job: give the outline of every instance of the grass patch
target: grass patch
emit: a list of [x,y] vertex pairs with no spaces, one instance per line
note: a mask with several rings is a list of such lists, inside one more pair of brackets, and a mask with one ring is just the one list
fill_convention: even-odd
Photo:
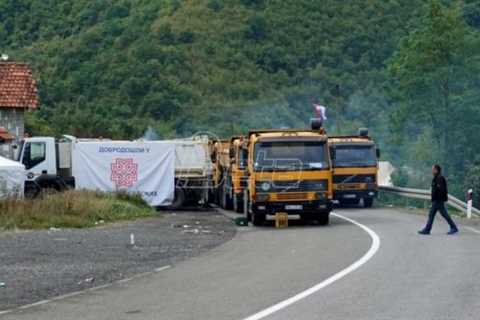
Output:
[[112,222],[152,216],[156,214],[155,210],[149,206],[139,195],[135,195],[124,193],[108,193],[89,191],[71,191],[47,195],[40,198],[31,200],[8,200],[0,201],[0,229],[8,230],[17,228],[20,229],[43,229],[52,227],[59,228],[80,228],[93,227],[100,221],[107,223]]

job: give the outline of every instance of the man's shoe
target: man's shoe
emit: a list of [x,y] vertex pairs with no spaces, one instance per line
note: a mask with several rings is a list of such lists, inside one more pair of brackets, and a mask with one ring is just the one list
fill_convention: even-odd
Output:
[[418,230],[418,234],[423,235],[430,235],[430,231],[429,233],[428,231],[424,229],[419,231]]
[[451,230],[446,234],[449,235],[453,235],[459,232],[459,230],[457,229],[453,229]]

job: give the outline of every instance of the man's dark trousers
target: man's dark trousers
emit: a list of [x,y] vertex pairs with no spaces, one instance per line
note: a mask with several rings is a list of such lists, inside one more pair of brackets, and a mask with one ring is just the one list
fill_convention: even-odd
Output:
[[438,201],[432,201],[432,206],[430,210],[427,224],[424,230],[428,232],[430,232],[432,228],[436,213],[437,213],[438,210],[442,216],[447,222],[452,230],[458,230],[458,229],[454,222],[449,215],[445,206],[445,202],[444,201],[440,201],[436,200]]

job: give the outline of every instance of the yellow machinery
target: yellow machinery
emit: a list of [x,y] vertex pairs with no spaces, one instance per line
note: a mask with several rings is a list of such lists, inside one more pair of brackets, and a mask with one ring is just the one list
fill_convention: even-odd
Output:
[[274,215],[278,212],[300,215],[304,219],[313,219],[318,220],[320,224],[328,224],[332,203],[333,192],[332,183],[332,172],[326,133],[321,125],[321,120],[314,119],[311,130],[305,129],[289,129],[255,130],[249,132],[248,147],[248,207],[249,217],[255,225],[261,225],[266,219],[267,215]]
[[212,146],[211,153],[214,166],[213,182],[216,202],[224,209],[233,209],[237,212],[243,212],[244,190],[247,184],[246,170],[247,162],[247,154],[246,143],[243,137],[239,136],[235,136],[228,140],[215,141]]
[[230,163],[228,174],[229,178],[229,182],[231,182],[231,197],[234,211],[239,213],[243,212],[244,202],[244,191],[247,186],[248,179],[246,175],[247,163],[248,158],[247,145],[246,140],[240,136],[238,137],[232,137],[229,144],[230,149],[229,153]]
[[329,137],[330,154],[332,158],[333,172],[333,177],[334,199],[342,204],[359,204],[362,199],[365,207],[371,207],[378,193],[378,160],[380,152],[373,140],[368,135],[368,130],[360,128],[358,136],[343,136]]

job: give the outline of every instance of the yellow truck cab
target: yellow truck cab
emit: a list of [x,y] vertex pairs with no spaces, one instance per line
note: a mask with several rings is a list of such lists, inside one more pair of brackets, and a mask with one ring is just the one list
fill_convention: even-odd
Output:
[[365,207],[371,207],[378,194],[378,160],[380,152],[375,143],[368,135],[368,129],[359,129],[359,136],[339,136],[329,137],[330,154],[332,158],[334,199],[341,204],[359,204],[362,199]]
[[267,216],[282,212],[291,215],[299,215],[304,219],[313,219],[318,220],[320,224],[325,225],[329,223],[329,215],[332,208],[333,189],[332,184],[332,172],[326,133],[321,126],[321,120],[316,119],[312,124],[312,130],[304,129],[289,129],[255,130],[249,132],[248,149],[248,193],[249,217],[255,225],[263,224]]
[[231,197],[233,206],[233,210],[239,213],[243,212],[244,202],[244,191],[247,186],[248,179],[246,174],[248,157],[247,143],[243,136],[236,137],[232,137],[229,146],[229,152],[230,162],[229,173],[231,184]]

